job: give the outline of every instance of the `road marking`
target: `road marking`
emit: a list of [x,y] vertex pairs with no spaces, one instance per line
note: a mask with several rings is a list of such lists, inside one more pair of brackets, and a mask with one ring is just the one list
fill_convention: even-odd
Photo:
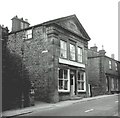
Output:
[[88,109],[90,110],[86,110],[85,112],[89,112],[95,110],[93,109]]
[[115,101],[117,103],[120,101]]

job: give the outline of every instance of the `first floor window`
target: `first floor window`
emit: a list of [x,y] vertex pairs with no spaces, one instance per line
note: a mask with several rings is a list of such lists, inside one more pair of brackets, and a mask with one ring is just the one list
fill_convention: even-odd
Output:
[[70,60],[74,60],[75,62],[75,45],[71,44],[70,45]]
[[112,63],[110,59],[109,62],[109,69],[112,69]]
[[67,58],[67,42],[66,42],[62,40],[60,40],[60,57],[65,58]]
[[59,69],[59,91],[68,91],[69,90],[68,83],[69,85],[68,80],[68,70],[66,69]]
[[118,70],[117,65],[117,63],[115,63],[116,72]]
[[82,62],[83,54],[82,48],[78,47],[78,62]]
[[78,72],[77,87],[78,85],[77,89],[78,87],[78,91],[85,91],[86,89],[86,85],[85,76],[85,72]]

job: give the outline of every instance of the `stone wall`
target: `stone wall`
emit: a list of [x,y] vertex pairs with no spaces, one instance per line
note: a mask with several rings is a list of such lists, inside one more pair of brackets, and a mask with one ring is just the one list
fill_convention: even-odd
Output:
[[[23,41],[24,31],[17,32],[9,35],[8,46],[9,49],[11,53],[19,54],[22,59],[22,61],[29,73],[29,79],[34,83],[35,87],[35,96],[37,100],[48,101],[46,102],[52,101],[51,98],[51,96],[53,96],[51,91],[55,90],[54,89],[54,78],[53,58],[53,42],[52,38],[48,38],[46,32],[47,30],[45,26],[41,26],[37,27],[34,27],[33,30],[33,38],[28,40]],[[23,50],[23,54],[22,56],[21,47]]]

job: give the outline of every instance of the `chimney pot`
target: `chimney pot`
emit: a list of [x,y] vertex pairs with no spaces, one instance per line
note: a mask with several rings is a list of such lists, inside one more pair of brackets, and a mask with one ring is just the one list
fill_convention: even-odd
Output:
[[115,55],[113,54],[111,54],[111,58],[114,59],[115,57]]
[[28,22],[28,19],[25,19],[26,22]]
[[91,50],[97,52],[98,47],[95,45],[92,47],[90,47]]

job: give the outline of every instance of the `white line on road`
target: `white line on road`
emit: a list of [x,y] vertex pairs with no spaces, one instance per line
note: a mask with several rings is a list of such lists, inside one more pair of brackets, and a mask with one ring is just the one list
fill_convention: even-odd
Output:
[[120,101],[115,101],[117,103]]
[[90,110],[86,110],[85,112],[89,112],[95,110],[93,109],[88,109]]

